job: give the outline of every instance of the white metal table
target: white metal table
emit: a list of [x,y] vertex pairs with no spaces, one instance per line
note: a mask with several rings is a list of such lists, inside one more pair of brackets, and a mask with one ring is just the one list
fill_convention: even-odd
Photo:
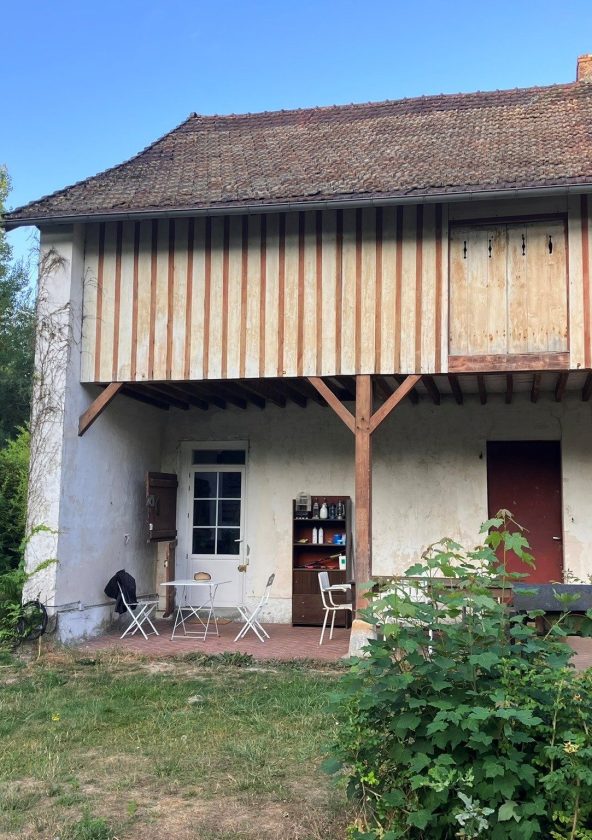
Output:
[[[173,586],[183,590],[177,605],[174,624],[171,639],[180,638],[196,638],[205,640],[208,635],[219,635],[218,626],[214,608],[215,599],[218,587],[232,581],[181,579],[162,583],[161,586]],[[194,587],[207,590],[207,595],[201,603],[197,605],[187,603],[187,591]],[[186,625],[193,617],[201,627],[198,629],[187,629]],[[183,634],[177,633],[178,627],[182,626]],[[184,611],[190,615],[183,615]]]

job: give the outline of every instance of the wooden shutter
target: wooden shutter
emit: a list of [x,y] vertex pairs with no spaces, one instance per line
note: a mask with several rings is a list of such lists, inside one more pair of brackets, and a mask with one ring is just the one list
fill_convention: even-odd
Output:
[[168,541],[175,540],[177,535],[176,518],[176,506],[178,481],[175,474],[148,472],[146,476],[146,505],[149,542]]

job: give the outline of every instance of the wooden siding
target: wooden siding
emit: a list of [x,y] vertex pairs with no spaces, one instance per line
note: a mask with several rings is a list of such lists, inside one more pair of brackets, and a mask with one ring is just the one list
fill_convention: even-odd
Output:
[[81,381],[130,381],[326,375],[400,371],[432,373],[445,367],[447,356],[447,208],[432,204],[424,207],[388,208],[93,224],[87,227],[85,262]]

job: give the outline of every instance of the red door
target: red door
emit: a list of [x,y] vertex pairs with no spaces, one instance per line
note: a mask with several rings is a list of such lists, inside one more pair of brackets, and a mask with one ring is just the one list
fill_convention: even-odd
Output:
[[563,577],[561,469],[560,443],[556,441],[531,441],[527,442],[487,442],[488,499],[489,517],[493,516],[502,508],[509,510],[516,521],[526,529],[526,533],[536,565],[535,569],[526,566],[511,555],[508,564],[508,571],[524,573],[528,572],[528,581],[543,583],[562,581]]

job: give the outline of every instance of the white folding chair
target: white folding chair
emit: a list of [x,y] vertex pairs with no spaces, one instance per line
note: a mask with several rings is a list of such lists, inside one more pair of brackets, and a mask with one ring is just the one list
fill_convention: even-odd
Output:
[[247,607],[240,605],[236,607],[245,623],[235,638],[235,642],[244,637],[248,630],[252,629],[261,642],[265,642],[265,638],[270,638],[268,634],[259,622],[258,617],[261,611],[268,601],[271,587],[274,581],[275,573],[270,575],[266,585],[265,590],[259,602],[251,612]]
[[342,610],[348,611],[353,614],[353,605],[351,602],[337,603],[333,602],[332,592],[344,592],[351,591],[351,584],[330,584],[328,572],[322,570],[319,574],[319,583],[323,605],[325,613],[319,645],[322,644],[329,614],[331,614],[330,640],[332,639],[336,612]]
[[[121,596],[122,602],[131,618],[130,623],[120,638],[122,639],[131,631],[132,636],[139,630],[146,640],[149,635],[155,634],[158,636],[159,634],[149,617],[158,605],[159,600],[145,600],[139,599],[135,607],[132,607],[126,600],[120,584],[118,586]],[[144,630],[143,626],[146,622],[153,630],[147,634]]]

